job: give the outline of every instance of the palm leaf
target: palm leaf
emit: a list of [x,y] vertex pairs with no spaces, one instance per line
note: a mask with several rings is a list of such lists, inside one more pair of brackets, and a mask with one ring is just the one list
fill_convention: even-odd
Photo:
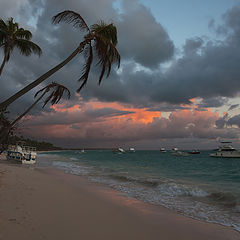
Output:
[[96,34],[95,45],[95,50],[99,60],[97,64],[98,65],[102,68],[101,73],[99,77],[99,84],[101,84],[101,82],[107,68],[107,72],[106,77],[109,77],[111,71],[111,67],[114,62],[116,62],[118,66],[119,69],[120,65],[120,62],[121,58],[119,52],[111,41],[100,34]]
[[62,85],[55,82],[53,82],[40,90],[36,93],[34,97],[36,97],[39,93],[43,93],[42,97],[44,95],[51,90],[52,90],[51,94],[45,99],[43,107],[44,108],[48,102],[51,102],[52,106],[53,105],[59,102],[61,99],[64,93],[67,93],[68,100],[69,99],[71,94],[70,93],[69,89]]
[[30,40],[32,37],[32,33],[30,31],[26,30],[25,30],[22,28],[21,28],[17,30],[15,34],[15,37],[19,39],[21,39]]
[[62,12],[61,12],[53,17],[52,19],[52,23],[55,24],[59,24],[57,23],[63,22],[73,24],[74,27],[79,29],[88,30],[86,31],[90,32],[90,30],[88,26],[84,20],[81,16],[81,15],[73,11],[67,10]]
[[85,56],[86,62],[84,66],[82,71],[82,75],[79,80],[79,81],[83,81],[82,82],[81,86],[77,89],[77,92],[80,92],[82,88],[86,85],[88,78],[91,67],[91,66],[93,59],[93,52],[91,43],[89,44],[88,45],[86,50],[85,48]]
[[93,24],[91,27],[91,32],[95,34],[95,35],[99,35],[109,40],[115,46],[116,46],[118,42],[117,39],[117,29],[112,23],[107,25],[102,21],[101,21],[97,24]]
[[22,39],[16,39],[16,47],[20,50],[21,54],[22,54],[26,56],[32,55],[30,54],[33,53],[40,55],[38,56],[40,56],[42,52],[40,47],[36,44],[28,40]]

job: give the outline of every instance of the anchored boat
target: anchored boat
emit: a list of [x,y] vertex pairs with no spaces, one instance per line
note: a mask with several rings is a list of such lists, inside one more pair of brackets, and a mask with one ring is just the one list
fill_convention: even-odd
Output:
[[222,141],[217,152],[210,154],[211,157],[215,157],[228,158],[240,158],[240,151],[236,150],[231,144],[233,142],[230,142]]
[[37,155],[35,147],[25,146],[20,142],[19,142],[15,145],[9,145],[7,151],[7,160],[13,161],[18,163],[27,164],[34,164],[36,161],[36,155]]

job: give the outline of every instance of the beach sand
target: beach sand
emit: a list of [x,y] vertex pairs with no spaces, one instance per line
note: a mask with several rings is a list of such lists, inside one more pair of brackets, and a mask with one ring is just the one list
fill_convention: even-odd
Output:
[[222,226],[215,224],[198,221],[173,212],[163,207],[150,205],[127,197],[104,186],[88,182],[84,177],[69,175],[57,170],[52,169],[44,170],[34,169],[34,167],[19,166],[2,163],[0,165],[0,240],[36,240],[40,239],[55,240],[132,240],[182,240],[240,240],[240,234],[231,228]]

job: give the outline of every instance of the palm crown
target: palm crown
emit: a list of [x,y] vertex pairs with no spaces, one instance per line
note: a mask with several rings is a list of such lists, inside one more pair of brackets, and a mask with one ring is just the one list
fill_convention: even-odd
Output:
[[0,47],[3,48],[4,54],[4,58],[2,64],[0,68],[0,76],[1,74],[5,63],[9,61],[10,55],[15,47],[19,49],[21,54],[27,56],[31,55],[32,53],[36,54],[41,55],[41,48],[36,44],[31,41],[32,35],[30,31],[24,29],[19,27],[18,23],[14,22],[12,17],[6,22],[2,19],[0,19]]
[[36,93],[34,97],[38,97],[36,96],[40,93],[42,93],[42,94],[40,98],[42,98],[47,92],[52,91],[50,95],[45,99],[43,107],[44,108],[47,103],[50,102],[51,102],[52,105],[57,104],[61,99],[64,93],[68,94],[67,95],[68,100],[69,99],[71,95],[69,89],[62,85],[55,82],[52,82],[52,83],[43,88]]
[[[53,17],[53,23],[56,24],[62,22],[71,23],[75,27],[81,30],[87,31],[87,33],[84,37],[85,41],[81,42],[83,47],[80,51],[85,51],[85,62],[80,79],[78,80],[83,82],[77,90],[78,92],[86,85],[91,66],[93,59],[93,52],[95,51],[96,55],[98,59],[97,65],[101,66],[101,72],[99,78],[99,84],[100,84],[105,73],[106,73],[106,77],[109,77],[111,70],[112,64],[116,62],[120,68],[120,55],[116,48],[117,42],[117,31],[116,27],[112,24],[107,24],[102,21],[89,27],[81,16],[77,13],[73,11],[64,11],[60,13]],[[92,45],[92,40],[93,42],[94,45]]]

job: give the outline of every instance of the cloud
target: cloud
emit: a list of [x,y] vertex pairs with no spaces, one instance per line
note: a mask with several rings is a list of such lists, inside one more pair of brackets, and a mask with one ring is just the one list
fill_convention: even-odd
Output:
[[132,60],[135,62],[140,64],[145,67],[150,68],[157,68],[159,64],[168,60],[173,56],[174,50],[174,46],[172,41],[168,35],[166,31],[161,24],[156,21],[149,9],[142,5],[136,0],[132,0],[130,4],[128,0],[123,0],[123,12],[120,17],[120,20],[117,24],[119,32],[119,48],[122,55],[124,59]]
[[[149,144],[153,141],[182,138],[192,139],[199,138],[214,139],[219,136],[224,137],[237,137],[239,124],[237,115],[233,117],[220,117],[206,108],[218,108],[228,104],[228,99],[237,96],[240,90],[240,70],[239,66],[240,58],[240,7],[236,6],[226,12],[223,17],[223,23],[219,27],[213,20],[209,25],[224,36],[221,41],[215,41],[199,36],[186,40],[180,55],[176,55],[174,43],[168,34],[167,28],[156,20],[149,9],[136,0],[129,1],[123,0],[120,12],[113,7],[114,0],[95,1],[73,0],[68,1],[60,0],[37,1],[33,0],[12,1],[3,0],[1,7],[2,16],[9,17],[13,14],[22,26],[33,31],[33,41],[40,45],[43,51],[41,58],[35,56],[27,57],[21,56],[15,49],[1,76],[2,85],[0,92],[0,101],[6,98],[28,84],[65,59],[78,45],[84,34],[66,23],[54,27],[51,23],[51,18],[59,12],[68,9],[73,9],[81,14],[89,25],[93,24],[102,19],[117,26],[119,39],[118,48],[122,58],[121,68],[117,71],[114,67],[109,78],[104,79],[100,88],[97,83],[99,69],[94,65],[87,85],[80,94],[74,94],[79,85],[78,81],[83,64],[83,59],[80,55],[48,80],[13,104],[10,109],[11,113],[15,116],[21,113],[34,101],[33,97],[34,93],[49,82],[56,81],[71,89],[72,97],[68,104],[63,100],[60,105],[53,107],[46,107],[43,113],[40,104],[33,110],[26,123],[25,134],[41,138],[45,137],[62,144],[66,136],[70,139],[68,144],[76,145],[82,143],[95,145],[102,144],[107,146],[127,142],[138,142]],[[202,99],[195,111],[192,101],[193,97]],[[163,117],[160,112],[168,112],[169,117]],[[234,109],[238,106],[232,105],[229,110]],[[3,55],[1,50],[0,56],[2,60]],[[167,68],[162,66],[167,62]],[[231,125],[235,127],[233,132]]]
[[211,97],[213,98],[202,99],[202,100],[198,105],[199,108],[213,108],[211,107],[217,108],[222,106],[226,104],[227,103],[227,99],[222,97]]
[[228,110],[229,111],[230,111],[239,107],[239,104],[234,104],[230,106]]
[[230,118],[227,122],[228,125],[231,126],[235,125],[236,126],[239,128],[240,128],[240,114],[238,115],[236,115]]
[[[77,106],[71,109],[57,108],[55,113],[44,113],[40,116],[32,116],[29,122],[25,122],[28,127],[24,129],[24,134],[29,136],[40,137],[44,137],[47,139],[51,139],[58,144],[62,144],[63,139],[68,136],[67,146],[71,146],[80,147],[82,143],[89,147],[115,147],[119,145],[130,145],[134,143],[145,141],[145,148],[156,146],[152,145],[153,140],[157,142],[161,140],[170,143],[172,139],[178,139],[182,138],[189,139],[208,139],[210,142],[218,137],[225,138],[237,138],[239,131],[229,129],[219,126],[221,119],[217,113],[213,113],[209,110],[202,111],[192,110],[180,110],[170,113],[169,117],[162,117],[160,113],[154,112],[151,118],[147,119],[149,113],[147,109],[139,111],[139,109],[129,110],[123,106],[115,104],[114,108],[101,108],[101,104],[92,102],[85,105],[84,109]],[[205,147],[209,146],[206,143]]]

